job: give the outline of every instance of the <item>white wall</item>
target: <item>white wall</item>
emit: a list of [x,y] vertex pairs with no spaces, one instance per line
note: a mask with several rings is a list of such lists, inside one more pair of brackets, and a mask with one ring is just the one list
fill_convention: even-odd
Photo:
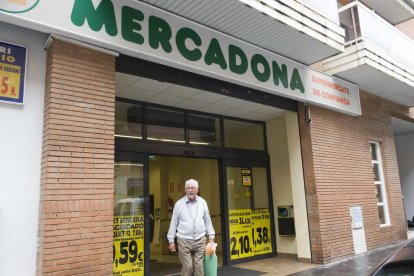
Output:
[[[270,164],[276,226],[276,234],[277,251],[280,253],[297,254],[298,258],[305,259],[311,259],[311,255],[308,224],[302,162],[299,131],[297,114],[292,112],[285,112],[285,116],[266,122],[266,128],[267,134],[268,150],[270,157]],[[292,237],[279,236],[277,224],[277,206],[283,206],[286,205],[294,205],[294,215],[296,236]]]
[[335,0],[303,0],[303,2],[304,2],[311,6],[322,14],[323,14],[335,22],[339,23],[339,18],[337,5],[337,1]]
[[0,275],[35,275],[38,228],[42,138],[45,72],[46,53],[43,49],[43,45],[47,36],[0,22],[0,41],[28,46],[27,72],[24,105],[13,105],[0,102],[0,241]]
[[401,187],[404,198],[405,211],[407,219],[412,219],[414,215],[414,142],[414,133],[407,134],[395,135],[395,140],[397,155],[399,172],[400,176]]

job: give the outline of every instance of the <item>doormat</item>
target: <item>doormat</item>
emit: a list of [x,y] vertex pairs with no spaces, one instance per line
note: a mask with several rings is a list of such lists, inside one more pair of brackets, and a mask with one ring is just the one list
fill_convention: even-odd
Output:
[[153,261],[150,262],[151,276],[157,276],[176,275],[180,275],[181,268],[181,264],[177,263],[157,262],[158,261],[152,262]]
[[264,275],[265,273],[257,271],[246,269],[244,269],[232,266],[223,266],[218,268],[218,276],[236,276],[234,275],[241,276],[253,276]]

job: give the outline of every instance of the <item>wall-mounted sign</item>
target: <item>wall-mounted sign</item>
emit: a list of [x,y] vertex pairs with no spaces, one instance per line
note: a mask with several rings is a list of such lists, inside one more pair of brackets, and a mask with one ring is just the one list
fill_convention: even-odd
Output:
[[272,52],[214,30],[139,1],[123,0],[41,0],[30,12],[12,13],[0,13],[0,20],[10,22],[46,32],[50,32],[76,39],[125,54],[222,80],[296,100],[310,103],[353,115],[361,115],[358,86],[318,71]]
[[0,101],[5,102],[19,104],[23,104],[26,72],[27,48],[23,46],[8,43],[0,41]]
[[352,206],[354,207],[350,207],[351,221],[352,225],[352,229],[358,229],[363,228],[363,223],[362,210],[361,206]]

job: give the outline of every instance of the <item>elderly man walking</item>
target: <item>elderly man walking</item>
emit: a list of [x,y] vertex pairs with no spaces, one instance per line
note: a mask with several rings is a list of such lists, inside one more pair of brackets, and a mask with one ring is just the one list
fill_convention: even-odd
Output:
[[193,179],[188,179],[185,184],[185,196],[176,202],[174,208],[170,226],[167,236],[169,243],[169,249],[171,253],[176,251],[174,240],[177,236],[178,248],[178,256],[183,267],[181,273],[182,276],[204,276],[203,262],[205,253],[206,241],[206,233],[209,237],[209,243],[214,243],[215,233],[211,220],[207,204],[204,199],[197,195],[198,191],[198,182]]

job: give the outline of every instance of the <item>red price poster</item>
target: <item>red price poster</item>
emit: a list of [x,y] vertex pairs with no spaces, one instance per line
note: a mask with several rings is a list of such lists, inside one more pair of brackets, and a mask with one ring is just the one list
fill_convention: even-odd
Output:
[[0,41],[0,101],[19,104],[23,104],[26,70],[27,48],[23,46],[11,44],[4,42]]
[[114,221],[113,255],[113,276],[118,275],[122,276],[131,275],[137,276],[144,275],[144,215],[138,215],[136,216],[115,216]]

